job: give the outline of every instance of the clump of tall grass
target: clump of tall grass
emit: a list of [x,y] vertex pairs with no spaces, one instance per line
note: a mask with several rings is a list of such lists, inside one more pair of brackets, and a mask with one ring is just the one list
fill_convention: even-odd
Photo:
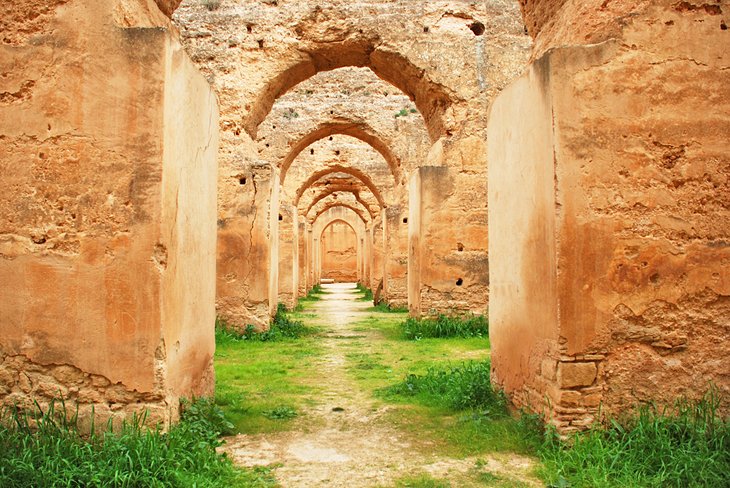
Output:
[[382,300],[381,302],[374,306],[369,308],[368,311],[371,311],[383,313],[408,313],[408,307],[401,307],[393,306]]
[[308,291],[306,296],[299,298],[300,303],[302,301],[306,302],[311,301],[317,301],[321,299],[319,295],[323,292],[322,288],[320,284],[316,284]]
[[468,361],[458,365],[436,366],[430,367],[424,375],[408,374],[402,382],[385,389],[383,393],[405,396],[420,396],[425,399],[426,403],[437,404],[456,410],[474,409],[487,410],[496,415],[508,415],[507,400],[502,392],[493,388],[490,379],[490,360],[484,361]]
[[630,486],[653,487],[730,487],[730,419],[721,417],[717,412],[722,400],[714,386],[700,401],[679,400],[670,408],[661,408],[655,405],[645,405],[639,408],[637,414],[622,420],[612,420],[607,427],[596,426],[587,432],[578,434],[566,440],[560,440],[554,433],[548,436],[540,453],[544,466],[540,473],[550,486],[581,487],[619,487]]
[[5,410],[0,420],[0,487],[54,486],[125,487],[139,486],[162,487],[221,486],[274,486],[274,480],[267,470],[243,470],[234,467],[229,459],[214,450],[221,444],[219,438],[222,416],[215,413],[216,409],[209,400],[199,400],[186,405],[180,422],[165,433],[158,429],[150,429],[144,426],[146,416],[135,417],[114,432],[110,423],[103,433],[94,430],[88,435],[82,435],[79,430],[76,413],[69,413],[63,403],[52,402],[44,411],[37,403],[35,412],[24,413],[15,408]]
[[422,338],[471,337],[488,337],[489,333],[488,322],[485,316],[479,315],[449,316],[440,314],[432,318],[416,318],[410,317],[400,325],[404,338],[412,340],[417,340]]
[[356,285],[358,291],[364,294],[364,295],[357,300],[364,301],[368,301],[372,302],[374,299],[372,290],[364,285],[358,282]]
[[238,329],[229,325],[223,319],[218,318],[215,325],[216,335],[216,343],[219,345],[246,340],[250,341],[269,342],[280,341],[286,339],[296,339],[314,333],[314,329],[306,326],[301,321],[291,319],[287,314],[285,305],[280,303],[277,307],[277,311],[272,320],[269,329],[264,331],[257,331],[253,325],[248,325],[242,329]]

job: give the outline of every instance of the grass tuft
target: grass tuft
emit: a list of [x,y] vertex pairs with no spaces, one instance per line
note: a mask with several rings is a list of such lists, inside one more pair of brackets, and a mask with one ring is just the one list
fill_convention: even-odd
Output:
[[676,402],[672,408],[660,408],[655,405],[645,405],[639,408],[637,415],[621,420],[612,420],[606,429],[598,426],[563,441],[553,433],[546,436],[546,441],[540,453],[544,466],[539,472],[550,486],[571,487],[610,487],[631,486],[654,487],[730,487],[730,419],[724,419],[717,413],[721,402],[717,389],[713,387],[701,400],[693,402],[683,399]]
[[443,406],[456,410],[477,409],[484,411],[489,411],[494,415],[508,416],[507,407],[507,399],[501,391],[494,390],[490,381],[490,360],[480,362],[470,361],[457,365],[435,366],[429,367],[425,375],[408,374],[402,382],[387,388],[383,391],[386,395],[415,396],[420,396],[429,404]]
[[315,285],[308,291],[306,296],[299,298],[299,302],[306,302],[317,301],[321,300],[320,294],[324,293],[320,284]]
[[357,300],[363,301],[367,301],[371,302],[374,300],[373,293],[371,289],[358,282],[356,286],[357,286],[357,290],[364,294],[364,295]]
[[379,304],[374,306],[367,309],[368,311],[384,313],[407,313],[408,309],[405,307],[394,307],[382,300]]
[[82,436],[78,428],[76,413],[69,415],[64,404],[53,402],[44,410],[36,403],[36,411],[31,414],[22,413],[16,409],[8,409],[3,413],[0,424],[0,487],[52,486],[92,486],[119,487],[142,486],[160,487],[217,486],[250,486],[257,487],[274,486],[275,482],[268,469],[246,470],[235,468],[229,459],[214,450],[221,444],[219,437],[222,427],[228,427],[218,409],[208,400],[199,399],[184,405],[181,421],[166,433],[158,429],[150,429],[144,426],[145,416],[135,416],[114,433],[109,423],[105,432]]
[[406,321],[401,324],[402,335],[407,339],[414,340],[418,340],[422,338],[469,337],[488,337],[489,333],[487,318],[481,315],[449,316],[443,314],[439,314],[434,318],[417,318],[409,317]]
[[290,319],[285,305],[280,303],[268,330],[264,331],[256,331],[253,325],[247,325],[243,331],[229,325],[221,318],[217,318],[215,328],[216,344],[220,345],[233,343],[242,340],[262,342],[274,342],[289,339],[297,339],[314,333],[315,329],[304,325],[302,321]]

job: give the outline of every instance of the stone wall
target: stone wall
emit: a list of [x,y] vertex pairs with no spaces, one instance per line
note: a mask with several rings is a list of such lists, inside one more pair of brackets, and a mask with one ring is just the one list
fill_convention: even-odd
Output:
[[[491,317],[494,377],[519,404],[546,410],[564,433],[587,426],[600,413],[610,416],[648,399],[667,403],[680,396],[698,397],[713,383],[725,392],[729,392],[730,284],[730,161],[726,151],[730,106],[727,36],[714,6],[656,1],[651,5],[637,4],[631,19],[622,19],[620,37],[597,45],[556,48],[533,63],[530,72],[504,92],[492,107],[489,132],[490,184],[490,248],[492,288]],[[513,241],[498,240],[510,229]]]
[[[245,220],[236,220],[238,214],[252,214],[254,202],[249,196],[245,203],[236,182],[239,173],[264,162],[280,170],[283,185],[282,202],[288,201],[288,169],[297,165],[306,172],[308,156],[331,155],[327,142],[338,135],[359,139],[381,154],[392,173],[381,174],[364,164],[361,168],[378,187],[383,197],[378,209],[399,208],[398,225],[380,216],[380,230],[373,226],[373,287],[385,276],[385,298],[399,305],[406,304],[407,234],[407,182],[412,171],[423,165],[444,165],[454,170],[455,190],[442,224],[463,230],[462,240],[468,252],[457,255],[450,235],[445,241],[423,242],[434,256],[444,256],[438,263],[449,267],[448,287],[441,289],[439,280],[424,285],[433,296],[430,306],[445,312],[460,309],[486,310],[487,298],[486,152],[483,145],[487,106],[494,96],[523,69],[531,42],[524,29],[516,3],[493,0],[485,2],[405,2],[377,1],[364,4],[341,0],[285,2],[223,0],[212,9],[192,0],[183,3],[174,15],[190,54],[219,93],[222,107],[219,191],[219,218],[228,223],[227,230],[243,234],[248,231]],[[457,289],[453,283],[458,277],[471,278],[468,285]],[[230,305],[219,300],[219,313],[226,314]],[[428,153],[435,150],[440,162],[429,162]],[[240,283],[237,288],[244,290],[254,285]],[[249,296],[252,303],[266,298]],[[269,308],[262,302],[255,309]]]
[[359,238],[348,224],[339,221],[335,221],[325,228],[322,234],[321,244],[322,248],[322,278],[332,279],[336,282],[357,282],[360,277],[358,272],[359,244]]
[[0,200],[0,373],[2,403],[29,406],[32,398],[43,404],[60,395],[79,405],[82,416],[95,408],[99,422],[149,408],[151,422],[166,422],[177,415],[179,397],[212,392],[215,203],[218,112],[214,94],[183,51],[168,20],[152,2],[93,3],[75,0],[46,3],[24,0],[3,7],[11,22],[5,25],[0,57],[0,158],[6,185]]

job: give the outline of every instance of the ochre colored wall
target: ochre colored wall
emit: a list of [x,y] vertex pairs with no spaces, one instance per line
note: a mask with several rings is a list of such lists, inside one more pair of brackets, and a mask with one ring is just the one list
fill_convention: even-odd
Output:
[[[492,298],[491,311],[496,380],[510,387],[515,400],[539,410],[547,408],[555,424],[565,432],[583,428],[601,414],[614,415],[640,401],[670,402],[681,396],[698,397],[713,383],[730,393],[730,248],[730,158],[726,152],[730,107],[730,51],[726,50],[728,32],[722,29],[714,9],[684,9],[664,1],[640,8],[623,27],[619,40],[552,50],[536,62],[528,73],[500,97],[491,111],[489,137],[490,165],[490,226],[514,216],[517,222],[529,216],[535,223],[515,226],[516,249],[491,242],[492,283],[500,288]],[[548,252],[557,289],[533,292],[534,274],[501,268],[494,261],[523,262],[536,254],[535,246]],[[510,334],[543,328],[525,322],[525,301],[534,298],[544,302],[544,320],[549,324],[556,309],[557,330],[548,325],[542,347],[539,334],[532,344],[514,345]],[[514,197],[499,201],[499,193],[524,192],[524,187],[502,167],[527,167],[531,158],[544,182],[527,186],[531,207],[525,214],[524,205],[510,204]],[[538,375],[532,355],[544,355]],[[551,205],[544,196],[551,193],[548,180],[555,182]],[[537,314],[535,303],[526,306]]]
[[347,223],[337,221],[331,224],[323,231],[320,246],[321,244],[322,261],[321,265],[322,273],[322,278],[334,279],[337,282],[356,282],[358,278],[358,239],[353,229]]
[[0,385],[3,402],[29,406],[33,397],[42,404],[60,394],[80,406],[80,416],[86,421],[93,405],[100,426],[109,417],[119,419],[133,411],[150,410],[149,420],[165,422],[176,415],[179,396],[210,392],[212,388],[214,251],[215,187],[218,118],[215,96],[183,52],[167,19],[151,4],[70,1],[51,5],[40,18],[27,14],[38,10],[37,2],[26,0],[12,3],[17,19],[38,19],[29,26],[21,22],[10,24],[5,43],[0,46],[0,71],[11,75],[0,78],[0,108],[0,162],[5,183],[0,205]]

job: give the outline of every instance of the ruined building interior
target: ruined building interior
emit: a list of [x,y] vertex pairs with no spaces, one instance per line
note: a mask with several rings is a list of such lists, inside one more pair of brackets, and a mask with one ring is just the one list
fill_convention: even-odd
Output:
[[730,5],[724,0],[531,0],[430,1],[146,0],[17,0],[0,6],[0,273],[0,397],[5,405],[48,401],[61,393],[85,415],[119,419],[147,410],[152,421],[168,423],[177,419],[180,399],[213,392],[214,320],[266,329],[279,302],[291,307],[321,280],[362,283],[393,307],[407,307],[411,316],[466,313],[489,314],[493,381],[516,407],[539,412],[563,434],[585,429],[602,415],[621,412],[640,400],[662,400],[702,393],[709,382],[730,393],[730,35],[726,26]]

